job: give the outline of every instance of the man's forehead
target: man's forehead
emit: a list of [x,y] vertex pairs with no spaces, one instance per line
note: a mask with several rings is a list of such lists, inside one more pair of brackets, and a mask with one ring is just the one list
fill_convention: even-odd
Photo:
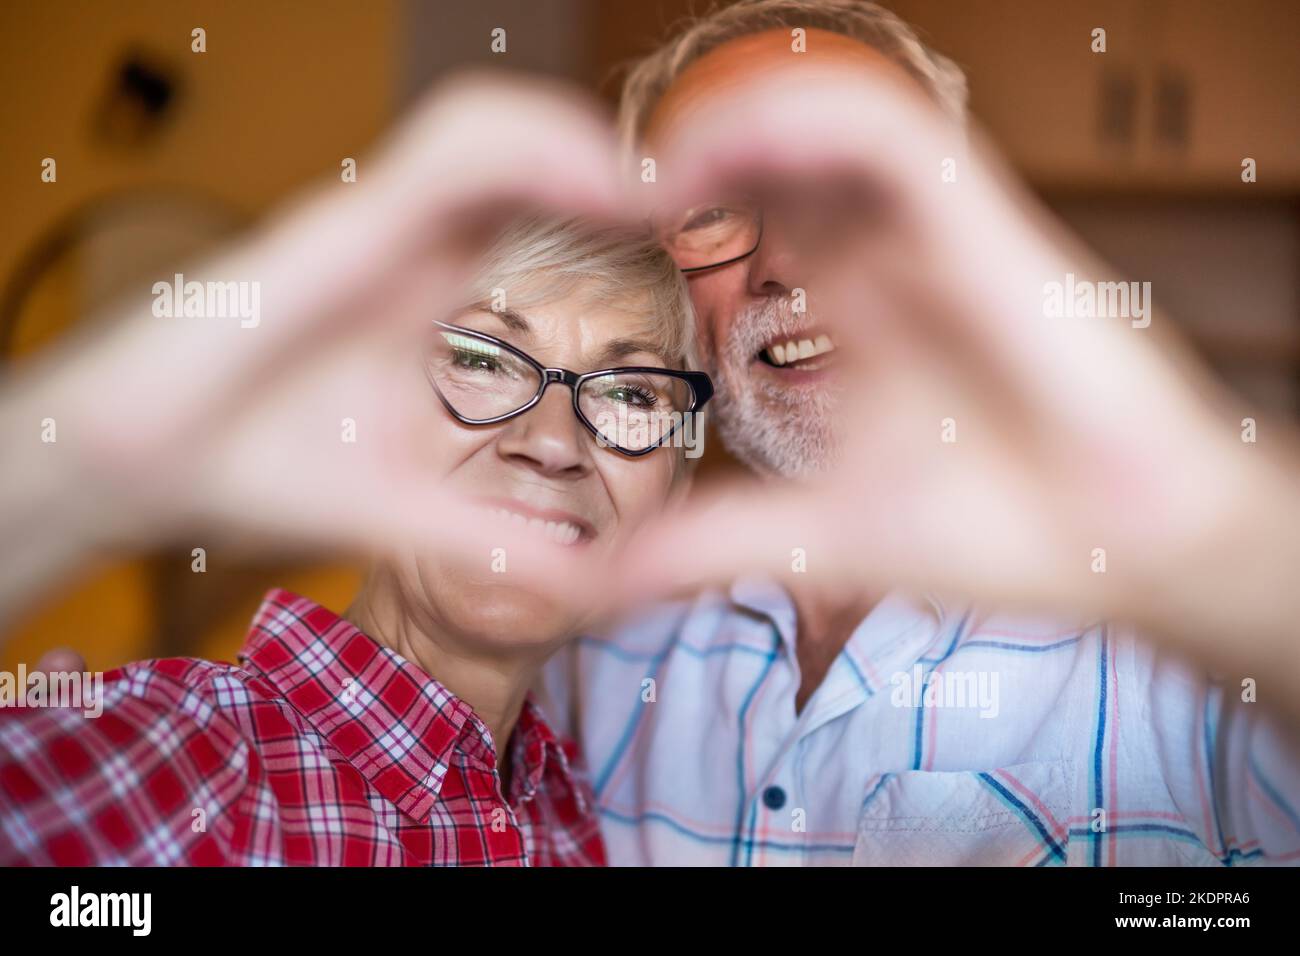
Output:
[[654,142],[691,103],[729,88],[743,86],[747,81],[758,79],[775,67],[794,68],[803,65],[814,67],[859,65],[915,81],[901,66],[876,49],[857,39],[819,28],[807,28],[801,46],[804,52],[795,52],[794,28],[778,27],[728,40],[693,61],[677,76],[652,109],[644,131],[647,141]]

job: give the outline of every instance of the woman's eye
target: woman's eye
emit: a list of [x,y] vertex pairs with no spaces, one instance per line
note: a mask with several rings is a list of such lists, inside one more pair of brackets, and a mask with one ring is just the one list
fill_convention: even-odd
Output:
[[611,389],[606,393],[607,397],[616,402],[647,407],[652,406],[657,402],[656,396],[647,390],[634,386],[617,386]]
[[494,357],[463,349],[453,349],[453,362],[457,367],[470,370],[476,370],[494,372],[499,370],[500,366],[499,360]]

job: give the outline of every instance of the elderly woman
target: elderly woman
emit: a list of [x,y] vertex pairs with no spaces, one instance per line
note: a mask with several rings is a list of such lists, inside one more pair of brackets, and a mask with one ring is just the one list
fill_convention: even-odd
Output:
[[[480,562],[421,551],[373,562],[361,592],[343,615],[283,590],[271,590],[254,619],[236,665],[188,658],[137,662],[108,674],[98,720],[70,710],[9,710],[0,721],[0,864],[458,864],[585,865],[605,862],[591,794],[575,767],[575,751],[550,730],[528,691],[544,661],[578,631],[577,612],[527,589],[508,572],[508,549],[493,549],[489,530]],[[533,218],[512,226],[488,253],[465,308],[434,322],[425,352],[393,371],[394,385],[427,434],[426,465],[444,484],[551,543],[566,548],[608,548],[664,504],[685,479],[684,424],[712,394],[708,376],[685,370],[692,328],[684,281],[668,255],[639,232]]]

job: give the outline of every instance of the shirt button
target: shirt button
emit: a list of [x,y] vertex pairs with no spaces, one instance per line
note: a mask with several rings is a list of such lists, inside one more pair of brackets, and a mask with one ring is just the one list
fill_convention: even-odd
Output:
[[774,811],[780,809],[785,805],[786,799],[786,793],[781,787],[773,785],[768,787],[763,791],[762,798],[764,803],[767,808]]

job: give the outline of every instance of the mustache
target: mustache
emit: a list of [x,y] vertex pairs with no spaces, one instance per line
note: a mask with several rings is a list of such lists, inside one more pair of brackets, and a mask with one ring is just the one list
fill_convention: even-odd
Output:
[[806,312],[795,313],[788,297],[770,297],[753,303],[739,313],[731,325],[725,350],[727,358],[734,363],[747,363],[769,342],[780,337],[793,338],[814,323],[811,314]]

